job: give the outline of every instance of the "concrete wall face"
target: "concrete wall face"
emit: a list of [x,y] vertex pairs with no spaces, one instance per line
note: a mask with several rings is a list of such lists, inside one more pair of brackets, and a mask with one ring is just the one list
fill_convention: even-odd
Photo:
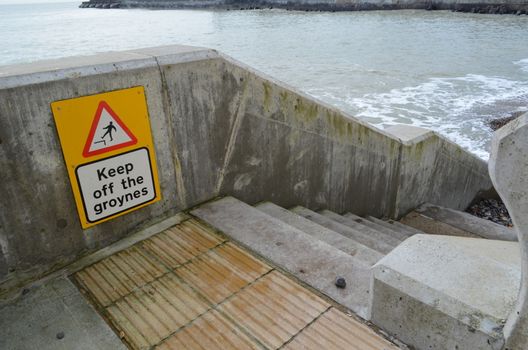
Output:
[[[302,205],[314,209],[325,208],[340,212],[346,211],[377,216],[397,216],[426,201],[456,208],[465,207],[479,190],[488,190],[491,186],[484,163],[431,132],[406,139],[401,131],[390,134],[376,129],[291,89],[211,50],[185,47],[166,47],[107,54],[31,65],[0,68],[0,192],[4,199],[0,204],[0,295],[5,291],[121,238],[138,228],[219,195],[233,195],[251,204],[268,199],[282,206]],[[134,86],[145,86],[162,192],[162,201],[126,215],[83,231],[80,226],[49,103],[54,101],[126,88]]]
[[[3,257],[6,265],[0,265],[0,283],[3,282],[6,289],[26,279],[72,261],[83,254],[103,247],[123,237],[145,221],[178,211],[174,179],[174,170],[168,136],[167,120],[163,112],[162,89],[158,68],[154,60],[146,60],[140,63],[141,68],[121,72],[117,69],[102,76],[98,74],[21,86],[14,88],[0,89],[0,100],[6,102],[0,104],[0,159],[2,179],[0,189],[3,199],[0,203],[0,241],[4,242]],[[162,201],[138,211],[84,231],[81,229],[50,106],[53,101],[130,87],[139,85],[145,87],[158,162],[160,182],[163,195]]]
[[[493,187],[487,171],[486,163],[464,151],[457,145],[437,136],[432,132],[424,130],[420,136],[402,146],[401,157],[401,166],[399,172],[399,181],[397,198],[393,216],[398,217],[403,215],[416,207],[416,203],[435,203],[442,206],[459,210],[464,210],[477,194]],[[400,131],[397,127],[393,134],[400,137]]]

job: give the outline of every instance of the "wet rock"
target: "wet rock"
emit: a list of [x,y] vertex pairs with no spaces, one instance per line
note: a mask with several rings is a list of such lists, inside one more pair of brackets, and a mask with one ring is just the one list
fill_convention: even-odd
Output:
[[508,116],[503,117],[494,119],[488,122],[488,126],[494,131],[502,127],[511,121],[519,117],[525,113],[527,112],[525,111],[518,111],[512,113]]
[[493,199],[485,199],[476,203],[466,210],[467,212],[478,217],[491,221],[504,226],[512,227],[513,225],[511,218],[503,202],[499,200]]

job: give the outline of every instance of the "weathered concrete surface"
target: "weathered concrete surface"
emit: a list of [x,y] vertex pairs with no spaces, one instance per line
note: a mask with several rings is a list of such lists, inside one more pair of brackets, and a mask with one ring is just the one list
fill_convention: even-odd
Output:
[[495,186],[506,206],[511,216],[518,235],[522,260],[521,266],[522,270],[522,276],[521,287],[515,308],[509,317],[503,332],[507,340],[505,349],[518,350],[525,349],[528,342],[528,114],[525,114],[500,129],[493,135],[489,167],[491,176]]
[[291,209],[291,211],[301,216],[327,228],[367,246],[383,254],[385,254],[391,251],[393,247],[378,237],[373,237],[370,232],[364,232],[363,230],[350,227],[316,212],[310,210],[301,206],[298,206]]
[[451,226],[471,233],[484,238],[499,240],[517,241],[517,234],[515,230],[506,227],[484,219],[479,218],[471,214],[427,203],[415,209],[416,212],[423,215]]
[[384,256],[382,254],[350,238],[328,229],[288,210],[269,202],[265,202],[254,206],[259,210],[298,229],[347,253],[354,257],[361,263],[372,266]]
[[[400,217],[416,207],[418,203],[427,202],[463,211],[471,202],[477,193],[492,189],[492,185],[487,170],[486,162],[464,151],[460,147],[446,139],[438,136],[430,130],[406,125],[396,125],[385,130],[399,138],[403,143],[400,157],[399,184],[395,200],[396,205],[392,218]],[[472,176],[466,176],[469,172]],[[420,171],[415,170],[420,167]]]
[[398,236],[403,239],[409,238],[411,236],[417,233],[423,233],[421,232],[414,232],[410,230],[413,228],[410,228],[404,225],[397,225],[395,221],[391,220],[387,221],[383,220],[370,216],[369,216],[364,217],[369,221],[378,225],[389,229],[397,233]]
[[32,290],[15,302],[0,309],[0,349],[11,350],[109,350],[126,350],[127,348],[113,331],[86,300],[68,278],[57,278],[36,289]]
[[505,320],[514,307],[520,282],[520,256],[517,242],[512,242],[444,236],[424,235],[416,235],[408,239],[376,264],[373,268],[370,320],[374,323],[408,344],[420,349],[473,349],[501,349],[503,343],[502,330]]
[[[227,197],[216,201],[205,204],[195,209],[191,213],[245,246],[288,271],[302,281],[313,287],[364,318],[367,314],[370,276],[370,266],[359,263],[350,255],[254,208],[232,197]],[[347,282],[347,287],[343,289],[336,287],[334,283],[337,277],[343,277]]]
[[375,230],[384,234],[385,235],[381,237],[389,237],[390,241],[394,244],[398,244],[405,239],[409,237],[393,230],[385,227],[365,218],[356,215],[351,213],[346,213],[339,217],[334,213],[328,213],[330,217],[334,217],[336,220],[347,224],[347,225],[352,227],[358,225],[367,227],[373,230]]
[[[478,191],[492,187],[483,163],[456,146],[442,148],[445,141],[434,133],[428,133],[427,138],[406,140],[376,129],[212,50],[175,46],[106,54],[0,68],[0,113],[0,192],[5,200],[0,203],[0,294],[70,263],[79,257],[112,243],[141,228],[219,195],[234,195],[251,204],[269,199],[285,208],[300,204],[313,209],[325,208],[338,212],[348,211],[380,217],[396,217],[433,197],[438,205],[460,208],[468,205]],[[83,231],[80,227],[50,108],[53,101],[110,91],[140,85],[145,87],[162,191],[162,201]]]
[[[6,101],[0,105],[0,166],[2,173],[0,192],[5,199],[0,204],[0,244],[2,252],[0,260],[0,294],[7,289],[17,286],[56,267],[63,266],[85,254],[103,247],[140,228],[148,226],[162,218],[173,214],[183,207],[176,196],[177,191],[174,179],[174,165],[167,118],[164,112],[163,87],[158,65],[154,57],[137,53],[126,52],[105,54],[75,59],[69,58],[63,60],[0,68],[0,100]],[[162,195],[160,202],[125,216],[83,231],[79,223],[49,103],[54,101],[139,85],[145,86],[152,131],[158,164]],[[190,52],[189,48],[181,47],[172,51],[184,55]],[[193,53],[198,57],[203,50],[193,48]]]
[[434,219],[424,215],[414,210],[400,219],[400,222],[410,227],[420,230],[424,233],[439,235],[444,235],[464,237],[479,238],[484,238],[478,235],[464,230]]
[[376,225],[369,221],[363,218],[357,217],[357,220],[350,217],[343,216],[328,210],[324,210],[319,212],[320,214],[337,222],[345,225],[359,231],[366,233],[377,240],[385,242],[393,247],[399,244],[404,238],[397,237],[393,235],[393,231],[387,229],[378,225]]

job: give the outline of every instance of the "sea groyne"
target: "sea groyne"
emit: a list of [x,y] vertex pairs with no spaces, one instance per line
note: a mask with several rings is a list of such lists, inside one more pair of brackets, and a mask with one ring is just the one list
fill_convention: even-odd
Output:
[[304,11],[325,11],[329,12],[346,11],[391,10],[409,9],[442,10],[488,14],[505,14],[528,15],[528,0],[509,1],[487,0],[469,0],[461,2],[456,0],[433,1],[429,0],[406,0],[398,1],[376,0],[297,0],[293,1],[277,0],[252,0],[248,1],[242,0],[90,0],[83,2],[79,7],[84,8],[138,8],[161,9],[214,9],[237,10],[255,10],[276,8],[280,9]]

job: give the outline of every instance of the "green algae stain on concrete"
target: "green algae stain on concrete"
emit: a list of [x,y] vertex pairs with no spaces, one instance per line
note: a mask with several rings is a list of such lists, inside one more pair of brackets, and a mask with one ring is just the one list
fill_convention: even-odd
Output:
[[299,119],[310,122],[313,122],[318,116],[318,106],[311,101],[307,101],[302,98],[297,98],[297,100],[294,108],[295,110],[295,116]]
[[268,112],[270,111],[271,107],[271,98],[272,88],[269,82],[265,81],[262,84],[264,89],[264,93],[263,106],[265,111]]

